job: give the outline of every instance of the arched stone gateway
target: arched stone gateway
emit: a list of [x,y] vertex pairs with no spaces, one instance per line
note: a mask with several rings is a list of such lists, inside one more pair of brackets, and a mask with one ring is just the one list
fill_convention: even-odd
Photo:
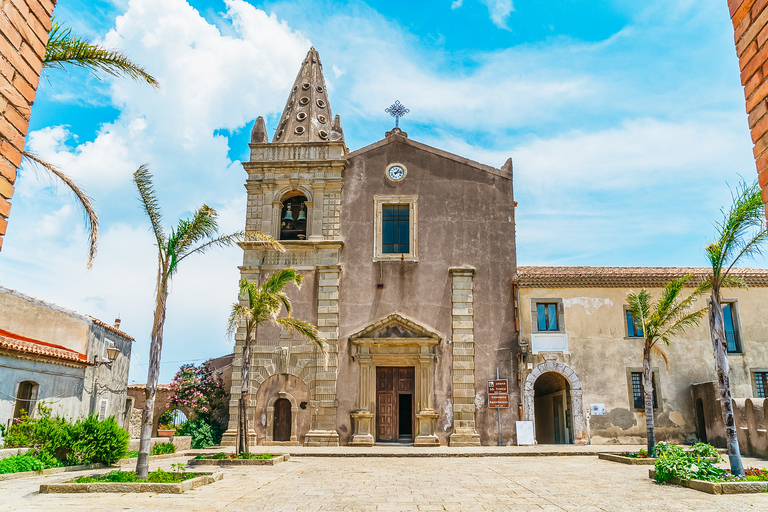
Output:
[[524,420],[534,422],[535,428],[535,409],[534,400],[535,394],[534,385],[537,379],[546,372],[557,372],[567,379],[570,386],[571,406],[573,426],[574,444],[587,444],[587,440],[586,427],[582,397],[583,392],[581,383],[574,370],[565,364],[553,361],[546,361],[535,368],[530,372],[526,378],[523,394],[524,400]]

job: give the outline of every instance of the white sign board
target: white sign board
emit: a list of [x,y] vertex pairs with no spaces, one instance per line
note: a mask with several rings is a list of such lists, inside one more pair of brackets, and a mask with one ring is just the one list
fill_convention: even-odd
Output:
[[516,421],[517,445],[535,445],[535,439],[532,421]]
[[605,415],[605,405],[603,404],[591,404],[590,410],[590,414],[593,416],[601,415]]

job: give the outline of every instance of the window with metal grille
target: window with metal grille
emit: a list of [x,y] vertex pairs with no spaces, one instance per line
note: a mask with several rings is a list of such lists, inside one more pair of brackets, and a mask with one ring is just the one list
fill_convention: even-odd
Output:
[[[633,401],[633,405],[635,409],[645,409],[644,397],[644,393],[642,381],[642,372],[632,372],[631,377]],[[653,400],[653,405],[654,409],[658,409],[655,375],[652,374]]]
[[409,223],[409,204],[386,204],[382,206],[382,253],[387,254],[408,254],[410,250]]
[[538,331],[558,331],[557,304],[555,303],[537,303],[537,311]]
[[641,324],[635,320],[634,315],[630,311],[626,311],[626,315],[627,329],[628,337],[636,337],[643,338],[643,332]]
[[768,398],[768,372],[755,372],[756,394],[756,398]]

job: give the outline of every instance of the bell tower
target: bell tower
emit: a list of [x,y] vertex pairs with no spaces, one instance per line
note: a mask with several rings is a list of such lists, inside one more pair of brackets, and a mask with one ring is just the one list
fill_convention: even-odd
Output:
[[[275,269],[290,267],[303,273],[306,285],[301,290],[303,301],[312,304],[312,317],[316,316],[318,329],[328,342],[328,366],[324,365],[323,355],[313,344],[284,332],[270,338],[269,330],[261,329],[251,348],[250,383],[241,382],[242,352],[245,335],[243,331],[237,332],[231,394],[229,427],[221,443],[235,445],[238,419],[238,397],[243,385],[248,385],[251,399],[247,410],[250,430],[258,422],[256,396],[261,384],[275,374],[308,387],[309,398],[310,428],[304,437],[305,446],[337,446],[340,439],[336,430],[339,306],[338,302],[341,273],[339,258],[343,243],[339,236],[342,178],[347,150],[339,116],[333,118],[318,52],[312,47],[302,63],[271,143],[263,117],[257,119],[252,130],[249,161],[242,164],[247,176],[245,185],[247,192],[246,230],[267,233],[284,246],[285,252],[275,251],[258,242],[242,241],[243,263],[239,268],[241,277],[257,283],[269,277]],[[269,444],[271,433],[267,433],[265,439],[257,439],[256,430],[249,431],[249,444]],[[292,390],[280,390],[284,395]]]

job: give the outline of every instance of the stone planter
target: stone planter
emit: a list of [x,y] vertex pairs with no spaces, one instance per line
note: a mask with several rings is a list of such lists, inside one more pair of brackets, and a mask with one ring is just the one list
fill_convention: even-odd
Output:
[[180,494],[191,489],[212,483],[223,478],[223,473],[201,474],[194,478],[178,483],[113,482],[41,484],[39,493],[125,493],[148,492],[167,494]]
[[272,466],[279,463],[289,460],[290,456],[288,454],[278,455],[270,459],[207,459],[191,459],[187,465],[194,466],[239,466],[262,465],[268,465]]
[[598,453],[598,458],[604,460],[626,464],[631,465],[654,465],[656,458],[633,458],[610,453]]
[[158,436],[164,438],[170,438],[174,436],[176,432],[176,430],[158,430]]
[[[673,477],[667,483],[677,485],[712,494],[731,494],[760,493],[765,492],[768,488],[768,481],[755,481],[751,482],[747,481],[737,482],[711,482],[699,480],[690,480]],[[655,479],[655,471],[651,468],[649,475],[651,479]]]
[[[631,465],[654,465],[657,458],[652,458],[648,457],[644,458],[634,458],[622,456],[614,453],[598,453],[598,458],[604,460]],[[713,456],[708,458],[701,458],[704,460],[715,463],[719,460]]]

